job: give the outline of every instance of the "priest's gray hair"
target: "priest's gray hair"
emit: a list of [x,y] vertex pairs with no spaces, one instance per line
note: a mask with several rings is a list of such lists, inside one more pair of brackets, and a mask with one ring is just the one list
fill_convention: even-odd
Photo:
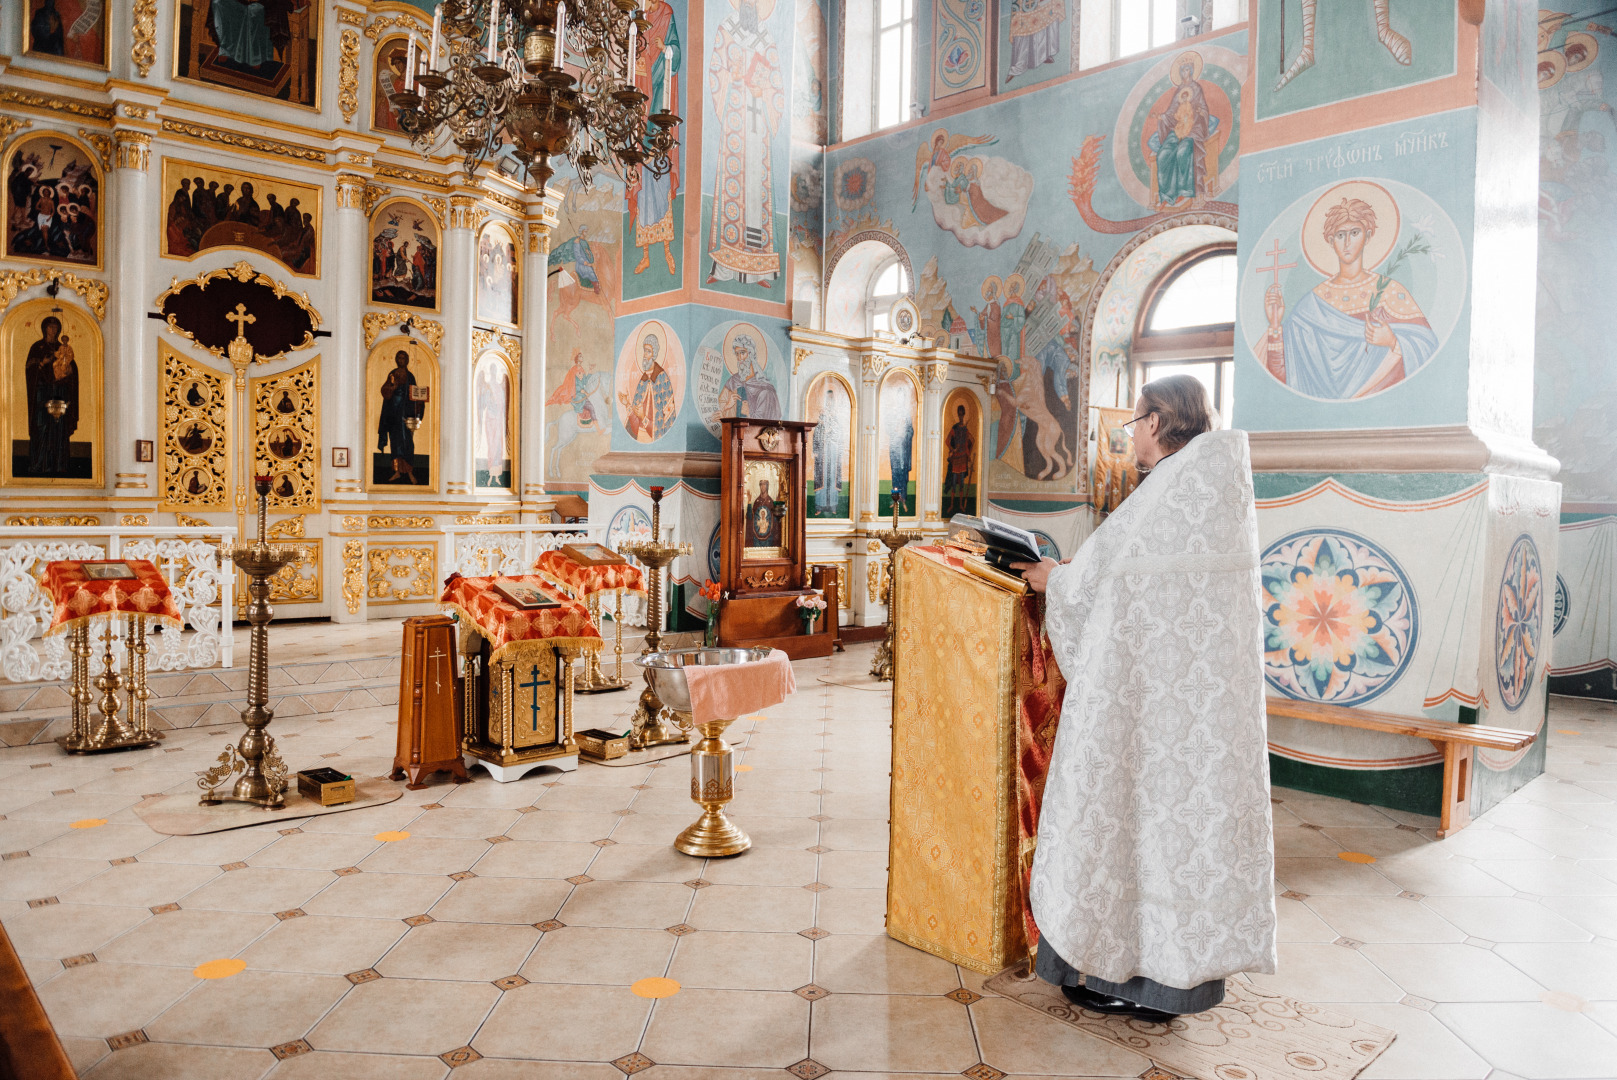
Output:
[[1140,399],[1148,413],[1159,417],[1158,439],[1167,453],[1176,452],[1198,436],[1213,429],[1215,416],[1203,382],[1190,375],[1174,375],[1144,384],[1140,391]]

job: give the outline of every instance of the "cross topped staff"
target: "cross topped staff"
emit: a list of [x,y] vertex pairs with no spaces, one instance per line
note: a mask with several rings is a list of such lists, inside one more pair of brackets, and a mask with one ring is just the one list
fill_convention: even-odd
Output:
[[245,336],[244,331],[247,324],[256,323],[256,316],[246,312],[245,303],[236,303],[235,313],[228,313],[224,316],[227,320],[237,323],[236,340],[243,340]]
[[1254,267],[1254,271],[1259,274],[1268,273],[1272,275],[1272,285],[1278,286],[1279,272],[1297,267],[1295,262],[1280,264],[1280,257],[1288,251],[1280,246],[1278,238],[1275,238],[1271,250],[1261,253],[1270,256],[1270,265]]

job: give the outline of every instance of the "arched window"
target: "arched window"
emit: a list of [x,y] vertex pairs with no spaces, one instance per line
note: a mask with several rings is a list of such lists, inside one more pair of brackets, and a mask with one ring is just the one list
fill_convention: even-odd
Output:
[[1192,251],[1171,264],[1153,285],[1140,309],[1131,350],[1134,390],[1148,382],[1171,375],[1191,374],[1203,382],[1226,427],[1233,412],[1233,345],[1237,290],[1237,271],[1234,245],[1223,244]]
[[870,332],[883,331],[891,332],[891,310],[895,302],[910,293],[909,275],[902,261],[895,257],[873,274],[867,306],[869,317]]

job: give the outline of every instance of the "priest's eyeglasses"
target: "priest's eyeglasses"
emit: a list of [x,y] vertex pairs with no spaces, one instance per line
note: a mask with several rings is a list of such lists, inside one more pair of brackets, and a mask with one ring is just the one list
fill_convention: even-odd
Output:
[[1130,421],[1123,423],[1120,427],[1126,430],[1131,428],[1133,424],[1143,420],[1154,414],[1154,410],[1150,410],[1143,414],[1133,417]]

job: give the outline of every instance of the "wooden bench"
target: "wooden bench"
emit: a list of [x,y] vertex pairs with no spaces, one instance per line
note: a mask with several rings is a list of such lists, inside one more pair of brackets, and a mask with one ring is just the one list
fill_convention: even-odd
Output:
[[1536,741],[1536,733],[1392,714],[1357,708],[1272,697],[1266,698],[1268,715],[1410,736],[1429,740],[1443,755],[1442,797],[1439,838],[1445,838],[1470,824],[1470,785],[1473,747],[1478,747],[1509,752],[1519,751]]

